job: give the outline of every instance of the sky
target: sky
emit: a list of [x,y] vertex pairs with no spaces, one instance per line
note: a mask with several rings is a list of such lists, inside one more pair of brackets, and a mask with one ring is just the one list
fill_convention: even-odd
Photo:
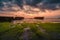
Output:
[[0,10],[1,10],[5,8],[11,10],[13,6],[14,8],[16,6],[18,9],[17,5],[18,6],[22,9],[23,9],[23,5],[27,5],[35,7],[37,7],[43,10],[47,9],[52,10],[60,9],[60,0],[0,0]]
[[[60,9],[60,0],[0,0],[0,13],[1,11],[5,11],[6,10],[6,11],[17,11],[24,8],[23,7],[24,5],[28,5],[32,7],[35,7],[42,10],[42,11],[51,10],[51,12],[49,11],[43,14],[41,13],[42,16],[48,16],[51,15],[50,18],[52,15],[56,15],[54,17],[56,17],[59,16],[60,17],[60,10],[58,11],[58,9]],[[57,11],[54,11],[54,10],[57,10]],[[40,14],[39,14],[40,15]],[[58,14],[58,15],[57,15]],[[56,16],[57,15],[57,16]]]

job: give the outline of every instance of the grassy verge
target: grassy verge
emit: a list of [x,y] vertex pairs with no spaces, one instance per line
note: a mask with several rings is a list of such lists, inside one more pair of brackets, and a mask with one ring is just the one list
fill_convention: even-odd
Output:
[[[0,40],[23,40],[23,38],[22,37],[24,36],[22,36],[24,31],[24,28],[29,27],[31,32],[32,32],[31,37],[29,40],[59,40],[60,38],[60,23],[24,23],[18,24],[14,24],[7,22],[0,22]],[[40,31],[39,27],[44,29],[46,33],[41,32],[41,29]],[[49,35],[46,34],[47,32],[48,34]]]

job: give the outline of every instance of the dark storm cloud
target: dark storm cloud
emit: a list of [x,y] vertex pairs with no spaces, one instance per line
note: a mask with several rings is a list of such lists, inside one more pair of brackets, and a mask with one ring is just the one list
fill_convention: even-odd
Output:
[[44,0],[36,5],[38,6],[38,7],[42,9],[48,9],[53,10],[60,9],[60,0]]
[[[0,11],[6,4],[6,6],[11,7],[16,4],[21,8],[23,8],[23,4],[24,6],[25,4],[28,5],[40,8],[41,9],[49,9],[53,10],[58,9],[60,8],[60,0],[0,0]],[[13,4],[13,5],[12,6],[12,4]]]
[[0,10],[2,10],[2,8],[7,7],[8,8],[12,7],[13,1],[11,0],[0,0]]

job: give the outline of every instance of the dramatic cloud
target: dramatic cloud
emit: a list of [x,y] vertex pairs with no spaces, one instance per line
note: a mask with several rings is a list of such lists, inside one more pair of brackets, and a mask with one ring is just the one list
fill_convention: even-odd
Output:
[[[43,10],[47,9],[51,10],[60,9],[60,0],[0,0],[0,10],[5,10],[6,9],[7,11],[7,9],[10,10],[14,7],[15,7],[19,6],[22,10],[24,5],[28,5],[32,7],[32,6],[37,7]],[[19,8],[18,7],[18,9],[19,9]],[[14,10],[15,10],[15,9],[14,8]],[[5,8],[5,9],[4,9],[4,8]]]

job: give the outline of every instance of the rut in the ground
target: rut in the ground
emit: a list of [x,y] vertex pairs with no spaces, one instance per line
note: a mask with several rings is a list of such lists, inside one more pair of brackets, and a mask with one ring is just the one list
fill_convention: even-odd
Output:
[[24,29],[23,36],[23,40],[29,40],[30,37],[32,32],[31,32],[29,27],[25,28]]

